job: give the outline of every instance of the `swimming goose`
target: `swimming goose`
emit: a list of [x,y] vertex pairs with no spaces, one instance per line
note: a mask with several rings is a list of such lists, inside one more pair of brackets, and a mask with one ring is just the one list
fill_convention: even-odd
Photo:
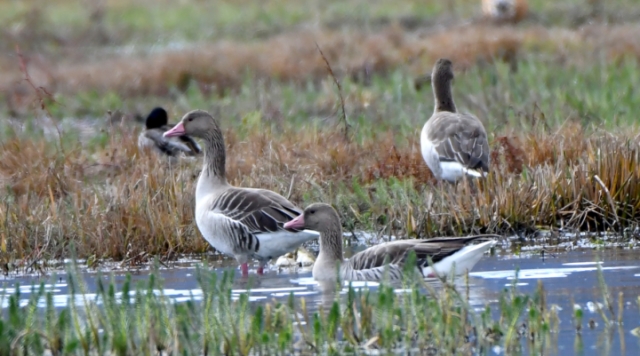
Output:
[[148,148],[171,157],[175,157],[181,154],[188,156],[195,156],[201,153],[201,148],[191,137],[184,135],[173,138],[169,138],[162,136],[165,132],[171,129],[174,125],[169,125],[167,112],[162,107],[156,107],[148,115],[145,122],[146,130],[141,133],[138,138],[138,146],[142,149]]
[[423,127],[421,134],[421,153],[428,166],[438,180],[444,180],[454,183],[464,176],[483,177],[489,172],[490,154],[486,131],[482,123],[474,116],[457,112],[453,99],[451,89],[451,83],[454,78],[451,61],[447,59],[439,59],[433,68],[431,79],[435,100],[435,106],[433,114]]
[[198,109],[187,113],[175,127],[164,133],[165,138],[187,135],[203,139],[205,143],[204,164],[197,183],[195,217],[197,226],[204,237],[215,249],[222,253],[233,256],[240,263],[243,276],[248,274],[248,260],[255,257],[260,263],[257,273],[262,274],[264,265],[271,259],[276,259],[280,256],[297,248],[303,243],[319,236],[315,231],[288,229],[283,228],[283,224],[297,217],[302,211],[282,196],[272,191],[261,189],[234,187],[227,182],[225,170],[225,145],[223,135],[217,119],[207,112]]
[[[338,214],[329,204],[316,203],[307,207],[302,214],[293,220],[285,224],[285,228],[314,230],[320,232],[320,250],[312,272],[314,280],[321,281],[335,281],[338,276],[341,280],[364,281],[378,281],[383,278],[385,270],[385,259],[388,259],[388,276],[390,280],[398,280],[402,278],[403,265],[409,251],[416,251],[416,268],[423,277],[432,277],[436,275],[427,262],[430,257],[438,275],[447,275],[455,263],[455,273],[460,275],[473,268],[485,252],[495,245],[496,241],[492,239],[475,245],[470,245],[472,241],[494,237],[498,235],[481,235],[466,237],[401,240],[378,244],[356,254],[348,260],[343,260],[342,239],[342,230]],[[336,270],[340,264],[339,271]]]

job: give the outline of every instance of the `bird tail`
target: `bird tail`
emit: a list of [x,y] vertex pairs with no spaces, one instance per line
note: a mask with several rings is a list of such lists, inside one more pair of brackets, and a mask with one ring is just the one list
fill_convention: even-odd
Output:
[[488,173],[488,172],[465,168],[464,171],[464,173],[470,176],[481,178],[479,177],[486,177]]

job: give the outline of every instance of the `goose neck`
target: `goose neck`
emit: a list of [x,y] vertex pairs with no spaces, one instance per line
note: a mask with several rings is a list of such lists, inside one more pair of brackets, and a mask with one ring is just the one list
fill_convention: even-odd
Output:
[[222,132],[217,128],[205,135],[204,140],[205,144],[203,169],[201,177],[203,177],[215,183],[224,185],[227,183],[226,178],[226,170],[225,172],[226,157],[225,146]]
[[451,87],[451,80],[441,73],[436,72],[433,76],[433,89],[435,100],[435,107],[434,112],[440,112],[444,111],[449,112],[456,112],[456,107],[453,99]]
[[331,222],[326,225],[324,230],[320,232],[320,250],[318,258],[319,259],[342,262],[343,260],[342,231],[341,227],[339,222]]

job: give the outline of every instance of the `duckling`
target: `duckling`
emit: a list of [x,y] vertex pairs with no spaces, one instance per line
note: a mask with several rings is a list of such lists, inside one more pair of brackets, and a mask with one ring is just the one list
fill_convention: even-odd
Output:
[[168,116],[166,111],[161,107],[156,107],[148,115],[145,122],[146,129],[139,135],[138,142],[139,149],[149,149],[161,154],[171,157],[176,157],[180,155],[191,156],[196,156],[201,154],[202,150],[199,144],[189,136],[183,135],[176,137],[164,137],[163,134],[175,126],[168,123]]

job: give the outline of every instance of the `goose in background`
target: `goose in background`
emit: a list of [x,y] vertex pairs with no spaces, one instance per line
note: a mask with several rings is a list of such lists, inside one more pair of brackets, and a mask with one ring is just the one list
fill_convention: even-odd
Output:
[[483,177],[488,174],[490,162],[490,154],[486,131],[482,123],[474,115],[458,113],[452,95],[451,84],[454,78],[451,60],[442,58],[437,61],[432,71],[431,80],[435,101],[434,113],[423,127],[421,134],[421,153],[427,165],[438,180],[444,180],[454,183],[464,176]]
[[497,23],[516,23],[525,18],[528,14],[528,5],[527,0],[482,0],[482,10],[484,17]]
[[[285,228],[314,230],[320,233],[320,249],[312,272],[314,280],[323,282],[340,280],[363,281],[381,281],[385,275],[391,280],[398,280],[402,279],[404,263],[410,251],[416,251],[416,270],[424,277],[434,277],[438,275],[449,275],[453,266],[457,275],[461,275],[472,269],[485,252],[495,245],[497,235],[480,235],[465,237],[401,240],[378,244],[356,254],[346,261],[343,258],[342,228],[338,214],[330,205],[322,203],[315,203],[305,208],[303,214],[284,225]],[[478,244],[470,244],[481,239],[486,240]],[[432,260],[434,271],[428,262],[428,257]]]
[[243,277],[248,274],[248,259],[257,259],[260,264],[257,272],[262,275],[264,265],[271,259],[275,259],[298,248],[302,243],[316,238],[320,235],[314,231],[298,229],[286,229],[283,225],[301,214],[302,210],[277,193],[263,189],[234,187],[227,182],[225,167],[226,158],[224,138],[217,119],[207,112],[199,109],[187,113],[175,127],[164,133],[164,137],[174,137],[189,135],[204,140],[204,162],[196,188],[196,200],[195,217],[197,226],[204,237],[217,251],[235,257],[240,265]]
[[168,116],[166,110],[160,107],[156,107],[150,112],[145,121],[146,129],[138,136],[138,147],[141,149],[149,149],[157,153],[172,157],[177,157],[181,155],[188,156],[198,156],[202,151],[201,147],[191,137],[184,135],[171,138],[165,137],[162,135],[175,126],[168,124]]

